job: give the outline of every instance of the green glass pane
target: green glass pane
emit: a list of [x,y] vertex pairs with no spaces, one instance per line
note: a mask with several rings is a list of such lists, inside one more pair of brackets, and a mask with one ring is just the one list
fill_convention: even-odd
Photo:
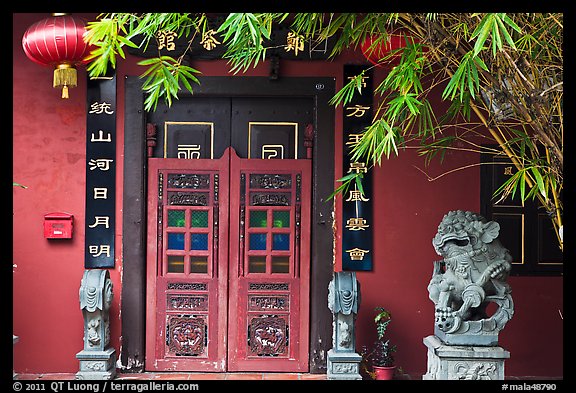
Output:
[[168,256],[168,265],[167,269],[169,273],[184,273],[184,256]]
[[194,256],[190,257],[190,272],[193,273],[207,273],[208,267],[208,261],[207,256]]
[[250,256],[249,259],[249,273],[266,273],[266,256]]
[[273,256],[272,259],[272,273],[289,273],[289,265],[290,257],[288,256]]
[[169,210],[168,213],[168,227],[184,227],[185,225],[185,211],[183,210]]
[[267,225],[267,211],[259,210],[252,210],[250,213],[250,227],[266,227]]
[[290,227],[290,211],[274,211],[273,214],[273,226],[276,227],[282,228],[286,228]]
[[208,211],[206,210],[193,210],[191,213],[191,227],[200,228],[204,228],[208,227]]

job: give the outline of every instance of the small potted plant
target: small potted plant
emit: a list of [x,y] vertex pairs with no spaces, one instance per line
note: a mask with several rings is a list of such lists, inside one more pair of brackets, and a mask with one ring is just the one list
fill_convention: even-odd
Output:
[[391,313],[382,307],[375,307],[377,314],[374,319],[376,325],[377,335],[377,339],[369,350],[365,345],[362,349],[361,354],[365,371],[369,374],[372,379],[381,380],[392,380],[396,366],[395,365],[393,353],[396,352],[396,345],[392,344],[385,336],[386,329],[391,321]]

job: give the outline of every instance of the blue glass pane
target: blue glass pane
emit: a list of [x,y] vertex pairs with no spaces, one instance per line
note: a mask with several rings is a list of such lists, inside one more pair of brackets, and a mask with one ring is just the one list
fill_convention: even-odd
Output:
[[249,249],[252,250],[266,250],[266,234],[255,233],[251,233],[253,234],[250,234],[250,242]]
[[194,250],[207,250],[208,248],[208,235],[204,233],[199,233],[201,234],[192,234],[191,237],[191,249]]
[[290,245],[289,243],[290,239],[290,235],[288,234],[274,234],[273,237],[273,250],[288,250],[290,249]]
[[168,246],[167,248],[171,250],[184,250],[184,234],[182,233],[168,233]]

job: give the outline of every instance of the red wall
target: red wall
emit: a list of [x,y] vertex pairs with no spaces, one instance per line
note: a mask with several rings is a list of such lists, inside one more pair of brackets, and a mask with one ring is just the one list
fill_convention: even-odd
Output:
[[[86,118],[86,74],[84,69],[78,69],[78,87],[70,90],[70,100],[60,99],[60,90],[52,88],[53,69],[39,65],[27,59],[22,49],[21,40],[27,27],[50,14],[13,14],[13,180],[29,188],[13,188],[13,262],[17,265],[13,274],[13,332],[20,338],[14,349],[14,368],[18,373],[61,372],[77,372],[79,364],[75,356],[83,347],[83,319],[79,303],[79,290],[84,268],[84,241]],[[65,211],[74,215],[74,234],[71,240],[46,240],[43,231],[43,218],[46,213]],[[111,312],[112,343],[118,350],[120,325],[119,304],[121,293],[121,259],[118,251],[116,258],[117,269],[110,270],[115,294]],[[121,206],[121,193],[117,198],[117,206]],[[116,242],[119,251],[121,238],[117,236]]]
[[[86,72],[79,68],[79,87],[70,90],[70,100],[61,100],[59,90],[52,88],[52,70],[29,61],[22,51],[21,39],[26,28],[49,14],[13,14],[13,180],[26,185],[28,189],[13,188],[13,261],[18,265],[13,272],[13,332],[21,338],[14,348],[14,370],[19,373],[76,372],[79,364],[74,355],[82,349],[83,320],[79,307],[78,292],[83,272],[85,182]],[[393,312],[394,319],[389,329],[391,339],[398,345],[397,364],[417,379],[426,369],[426,349],[421,340],[433,331],[433,303],[428,299],[427,286],[436,256],[431,243],[441,218],[449,209],[479,210],[479,167],[448,175],[430,183],[416,167],[424,169],[433,177],[457,167],[478,162],[478,155],[449,153],[443,165],[435,162],[428,168],[412,149],[374,169],[374,271],[357,273],[362,289],[362,303],[358,318],[358,345],[369,344],[375,337],[372,319],[374,306],[383,305]],[[512,376],[539,376],[558,377],[563,375],[563,326],[559,311],[563,313],[563,277],[511,277],[510,282],[516,309],[515,315],[501,335],[501,345],[512,353],[506,364],[506,374]],[[117,352],[121,350],[121,324],[120,305],[122,280],[121,235],[123,157],[124,101],[124,75],[137,75],[142,71],[133,58],[127,63],[120,64],[117,74],[118,97],[117,108],[117,205],[116,268],[110,270],[114,285],[115,296],[111,312],[111,341]],[[342,63],[363,61],[359,55],[349,54],[333,62],[281,61],[280,76],[333,76],[341,88]],[[49,241],[43,238],[43,215],[55,211],[74,213],[75,225],[74,238],[70,241]],[[335,152],[336,178],[342,176],[342,109],[337,107],[335,123],[336,146]],[[191,64],[208,76],[228,74],[225,61],[198,62]],[[340,254],[341,212],[337,202],[336,216],[338,229],[336,249]],[[268,65],[264,63],[246,74],[268,76]],[[341,264],[337,257],[335,269],[339,271]],[[379,70],[376,77],[382,77],[384,70]],[[93,15],[80,15],[92,20]]]

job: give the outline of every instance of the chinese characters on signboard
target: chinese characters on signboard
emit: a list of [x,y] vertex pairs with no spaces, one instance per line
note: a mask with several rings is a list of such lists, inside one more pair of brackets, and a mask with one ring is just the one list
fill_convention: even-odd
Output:
[[88,79],[87,86],[86,175],[86,208],[85,231],[85,268],[114,268],[115,254],[114,239],[115,223],[116,123],[116,76]]
[[[188,50],[194,59],[218,59],[222,58],[227,49],[223,39],[223,33],[218,33],[218,27],[224,20],[217,18],[209,22],[213,28],[207,29],[189,42],[190,37],[180,36],[174,31],[166,30],[159,30],[146,46],[144,52],[139,49],[127,48],[128,52],[134,55],[148,57],[163,55],[178,57]],[[267,49],[266,56],[276,56],[280,58],[299,60],[327,59],[334,46],[334,38],[319,40],[308,38],[285,26],[275,25],[270,39],[264,40],[263,44]],[[139,44],[137,38],[134,43]]]
[[343,114],[343,174],[358,173],[363,174],[361,191],[353,181],[342,198],[343,208],[342,269],[348,271],[372,271],[372,177],[365,162],[352,162],[350,153],[353,148],[360,140],[364,131],[372,123],[372,101],[373,93],[372,70],[362,65],[344,65],[344,83],[348,82],[364,70],[361,93],[356,93],[351,101],[344,107]]

